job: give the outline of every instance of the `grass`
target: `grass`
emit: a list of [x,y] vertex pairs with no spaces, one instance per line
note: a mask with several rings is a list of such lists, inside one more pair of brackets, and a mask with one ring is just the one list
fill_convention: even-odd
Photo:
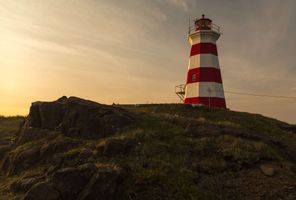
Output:
[[[109,137],[94,140],[79,138],[71,138],[58,136],[62,139],[74,141],[78,143],[61,154],[74,154],[84,148],[88,148],[95,152],[98,145],[104,145],[106,141],[111,138],[128,139],[136,141],[137,145],[133,151],[125,155],[120,155],[96,157],[94,161],[99,164],[126,164],[131,168],[132,174],[125,183],[129,186],[126,192],[126,200],[171,199],[185,200],[189,199],[226,199],[231,196],[232,188],[237,187],[237,191],[241,191],[238,200],[249,194],[257,195],[255,186],[252,190],[242,190],[249,184],[255,185],[259,183],[267,188],[271,182],[265,181],[266,177],[259,171],[260,162],[272,162],[287,165],[296,165],[292,157],[296,151],[296,134],[282,130],[281,126],[286,125],[286,123],[260,115],[226,110],[212,109],[179,104],[152,104],[135,106],[129,105],[119,106],[138,114],[141,118],[133,125]],[[38,140],[28,141],[15,149],[12,153],[16,153],[28,149],[41,146],[45,143],[54,142],[56,138],[45,138]],[[4,135],[16,130],[23,118],[18,118],[4,122],[0,120],[0,134],[2,129]],[[281,187],[296,176],[287,168],[288,172],[281,174],[282,179],[272,178]],[[258,177],[258,180],[249,178],[246,174],[252,174],[252,177]],[[0,185],[5,185],[2,178]],[[253,200],[259,196],[252,196]]]
[[12,182],[16,181],[19,177],[17,176],[10,176],[8,177],[4,176],[0,176],[0,199],[11,200],[15,199],[15,196],[11,194],[9,190],[9,186],[10,186]]
[[[215,174],[228,174],[230,178],[238,171],[242,171],[252,169],[257,170],[259,162],[275,162],[288,164],[294,161],[287,159],[279,147],[272,144],[273,140],[285,146],[287,152],[295,149],[296,139],[296,135],[282,130],[280,127],[286,123],[259,115],[222,110],[211,110],[202,107],[194,108],[190,106],[177,105],[152,105],[124,106],[128,109],[141,113],[144,118],[142,123],[138,125],[137,129],[133,130],[131,135],[139,141],[142,145],[139,151],[137,163],[135,164],[131,157],[130,164],[134,167],[135,177],[135,183],[140,183],[132,186],[135,188],[141,188],[141,183],[150,193],[135,189],[135,193],[145,199],[223,199],[223,194],[215,193],[214,187],[224,182],[224,179],[220,182],[215,179]],[[243,131],[249,133],[254,133],[257,139],[249,139],[238,136],[224,135],[220,133],[220,130],[225,129],[235,131]],[[193,137],[183,126],[188,122],[197,124],[196,133],[197,137]],[[196,176],[199,177],[205,177],[212,184],[211,188],[205,188],[202,182],[194,180]],[[203,131],[200,132],[202,126],[206,127],[205,131],[208,133],[215,133],[216,135],[208,134]],[[162,196],[166,191],[169,191],[165,198]],[[169,196],[172,192],[174,196]]]
[[19,116],[13,117],[6,117],[0,116],[0,139],[1,141],[5,140],[9,140],[14,136],[14,132],[17,131],[21,124],[24,120],[24,117]]

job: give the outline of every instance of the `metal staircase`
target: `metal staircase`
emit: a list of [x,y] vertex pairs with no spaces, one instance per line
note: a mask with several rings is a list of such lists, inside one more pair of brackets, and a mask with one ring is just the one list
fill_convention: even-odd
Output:
[[179,85],[175,86],[175,94],[177,94],[177,95],[183,103],[184,99],[185,93],[185,89],[186,85],[184,84]]

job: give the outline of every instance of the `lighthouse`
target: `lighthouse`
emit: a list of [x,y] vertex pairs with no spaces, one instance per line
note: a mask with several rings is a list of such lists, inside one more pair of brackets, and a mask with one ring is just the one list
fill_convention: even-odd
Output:
[[220,27],[211,22],[213,21],[203,15],[198,19],[194,20],[194,24],[191,28],[189,25],[188,41],[191,46],[190,55],[187,74],[186,84],[182,87],[183,86],[176,86],[183,89],[178,91],[180,93],[176,92],[182,99],[186,104],[193,104],[202,105],[210,107],[221,108],[226,108],[226,105],[222,80],[219,62],[216,42],[220,36]]

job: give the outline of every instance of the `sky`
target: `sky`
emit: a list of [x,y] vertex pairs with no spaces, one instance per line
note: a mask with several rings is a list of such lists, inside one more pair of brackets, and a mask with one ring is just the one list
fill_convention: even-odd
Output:
[[[185,82],[190,48],[187,41],[188,19],[205,15],[222,28],[223,34],[217,42],[223,82],[225,91],[273,95],[296,96],[296,38],[296,0],[290,0],[187,0],[42,0],[0,0],[0,115],[27,115],[32,101],[51,101],[63,96],[76,96],[107,104],[116,103],[176,103],[180,102],[174,91],[174,87]],[[237,95],[225,93],[227,106],[232,110],[257,113],[296,124],[296,100]]]

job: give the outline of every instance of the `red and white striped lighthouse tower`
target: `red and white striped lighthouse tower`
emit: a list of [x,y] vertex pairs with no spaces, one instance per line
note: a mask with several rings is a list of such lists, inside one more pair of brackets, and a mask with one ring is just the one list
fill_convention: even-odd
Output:
[[214,25],[210,19],[206,18],[202,14],[202,18],[195,20],[193,28],[189,28],[188,40],[191,46],[190,57],[188,66],[188,70],[186,83],[185,90],[184,103],[193,104],[205,105],[211,107],[222,108],[226,108],[224,93],[218,57],[216,42],[220,36],[220,26]]

